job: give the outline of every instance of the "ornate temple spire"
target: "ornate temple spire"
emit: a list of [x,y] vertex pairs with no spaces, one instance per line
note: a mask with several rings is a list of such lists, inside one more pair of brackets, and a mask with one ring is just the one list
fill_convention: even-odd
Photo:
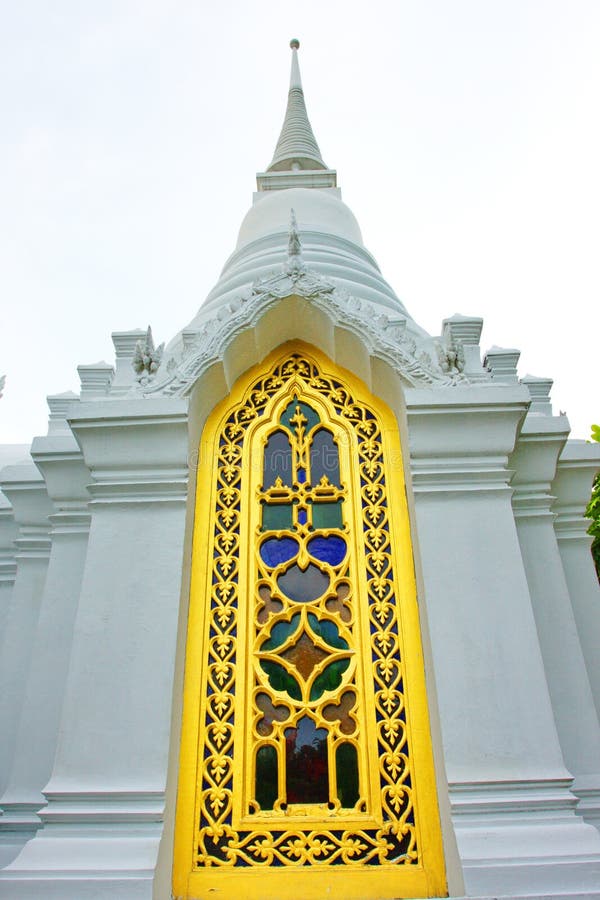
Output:
[[322,158],[308,118],[302,86],[297,52],[300,42],[294,38],[290,43],[292,55],[291,75],[287,106],[284,121],[272,161],[266,172],[309,170],[326,170],[327,167]]

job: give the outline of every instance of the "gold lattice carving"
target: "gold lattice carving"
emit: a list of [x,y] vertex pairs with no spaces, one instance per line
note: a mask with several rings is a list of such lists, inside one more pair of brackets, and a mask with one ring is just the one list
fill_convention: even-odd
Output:
[[[390,543],[390,500],[386,484],[382,427],[376,410],[356,400],[342,380],[325,374],[310,356],[295,353],[257,380],[228,414],[217,437],[218,457],[215,470],[209,613],[206,636],[206,677],[200,711],[200,737],[194,866],[295,866],[344,864],[351,867],[394,863],[411,866],[419,864],[418,815],[414,802],[410,736],[407,724],[400,622]],[[345,512],[344,532],[352,548],[348,563],[335,573],[325,567],[332,587],[315,603],[305,603],[301,609],[278,594],[276,582],[256,553],[259,532],[257,496],[247,486],[248,443],[264,422],[276,428],[271,411],[291,398],[319,404],[329,415],[328,425],[347,437],[341,486],[329,484],[326,478],[311,488],[278,482],[263,492],[263,499],[274,504],[295,500],[294,513],[307,502],[307,491],[320,492],[321,500],[342,501]],[[305,709],[311,709],[316,722],[326,724],[333,746],[342,739],[357,746],[361,776],[360,799],[351,810],[341,810],[339,803],[303,807],[298,814],[278,800],[267,814],[252,800],[254,755],[258,746],[280,747],[273,737]],[[261,661],[299,668],[301,699],[271,688]],[[311,686],[328,658],[348,660],[338,688],[311,701]],[[296,628],[278,652],[262,649],[270,621],[290,620],[294,614]],[[292,420],[298,465],[309,466],[306,422],[299,408]],[[335,623],[345,645],[332,654],[314,630],[315,617]],[[310,524],[281,530],[277,534],[308,538]],[[257,560],[246,566],[245,558]]]

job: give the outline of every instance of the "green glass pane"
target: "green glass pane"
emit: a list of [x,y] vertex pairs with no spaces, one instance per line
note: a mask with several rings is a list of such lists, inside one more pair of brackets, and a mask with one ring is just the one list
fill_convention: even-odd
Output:
[[259,748],[256,757],[256,766],[255,799],[260,806],[261,810],[272,810],[278,795],[278,764],[276,748],[270,745],[266,745]]
[[309,624],[314,634],[322,638],[328,645],[337,649],[348,649],[348,644],[340,635],[338,629],[333,621],[326,619],[319,620],[314,614],[308,614],[308,620]]
[[337,689],[341,683],[343,674],[349,666],[349,659],[341,659],[333,662],[315,679],[310,692],[310,700],[313,701],[319,699],[325,691],[332,691]]
[[270,686],[273,690],[287,693],[294,700],[301,700],[301,692],[298,684],[291,674],[286,671],[281,665],[271,660],[260,660],[261,667],[268,677]]
[[262,531],[289,529],[293,528],[292,513],[292,504],[263,504],[262,517]]
[[342,501],[338,501],[331,503],[314,503],[312,507],[312,520],[313,528],[318,529],[325,529],[334,528],[343,529],[342,516]]
[[296,412],[296,408],[299,407],[301,413],[307,421],[304,424],[304,433],[306,434],[316,425],[320,422],[320,418],[312,408],[302,401],[292,400],[288,405],[280,418],[280,423],[290,430],[293,434],[295,431],[296,423],[290,425],[290,419],[294,417]]
[[291,617],[291,622],[282,621],[278,622],[273,628],[269,639],[262,644],[261,651],[268,651],[273,650],[281,646],[290,635],[292,635],[298,626],[300,617],[298,614]]
[[337,792],[342,808],[353,808],[359,799],[359,785],[357,751],[355,745],[348,743],[341,743],[336,749],[335,759],[336,769]]

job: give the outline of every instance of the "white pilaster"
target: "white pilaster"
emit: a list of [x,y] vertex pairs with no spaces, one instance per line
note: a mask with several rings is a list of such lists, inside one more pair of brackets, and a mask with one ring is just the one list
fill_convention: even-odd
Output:
[[44,825],[11,865],[0,872],[0,897],[23,898],[46,896],[65,898],[150,898],[162,823],[169,740],[175,645],[181,586],[187,477],[187,402],[180,400],[100,400],[80,404],[70,422],[92,476],[91,525],[56,755],[51,779],[43,792],[49,804],[39,814]]
[[[598,717],[600,717],[600,593],[600,587],[590,551],[592,539],[587,533],[589,522],[584,516],[585,509],[589,501],[593,479],[600,466],[600,444],[577,440],[569,440],[559,458],[556,475],[552,487],[552,493],[556,497],[552,510],[556,516],[554,526],[570,597],[574,618]],[[584,778],[579,778],[576,787],[582,813],[586,815],[597,811],[598,801],[596,785],[586,785]]]
[[511,503],[509,457],[530,399],[523,387],[498,384],[488,387],[406,391],[406,397],[417,535],[431,637],[446,763],[457,838],[468,894],[536,893],[596,889],[600,861],[598,832],[575,815],[576,799],[569,789],[573,779],[563,763]]
[[[16,549],[14,542],[18,535],[18,529],[14,518],[14,514],[11,504],[1,491],[0,493],[0,635],[4,634],[4,628],[8,617],[16,574]],[[2,640],[0,636],[0,646]]]
[[580,809],[587,819],[600,824],[600,728],[555,532],[551,488],[559,456],[564,446],[570,427],[565,416],[553,416],[529,411],[509,464],[515,469],[513,505],[521,549],[557,728],[565,764],[575,778],[572,790],[577,794],[580,787],[586,790],[587,805]]
[[[0,742],[0,790],[4,790],[8,781],[14,758],[15,742],[31,661],[41,599],[47,570],[50,547],[48,516],[54,511],[42,477],[32,462],[5,467],[0,474],[0,484],[14,511],[14,517],[18,527],[15,558],[17,567],[10,605],[7,611],[0,649]],[[8,816],[2,815],[0,819],[0,865],[12,857],[21,840],[19,823],[11,823]]]
[[[73,400],[72,394],[49,398],[51,412],[49,436],[34,439],[31,450],[33,459],[44,478],[49,495],[57,511],[49,517],[51,525],[51,550],[36,632],[32,637],[33,645],[32,659],[15,740],[15,753],[9,780],[0,801],[4,813],[2,825],[19,829],[21,845],[31,838],[40,825],[38,810],[47,802],[42,792],[50,776],[54,759],[77,605],[79,597],[89,529],[88,494],[86,487],[92,477],[83,462],[82,454],[64,419],[66,400]],[[19,849],[16,839],[12,848]]]

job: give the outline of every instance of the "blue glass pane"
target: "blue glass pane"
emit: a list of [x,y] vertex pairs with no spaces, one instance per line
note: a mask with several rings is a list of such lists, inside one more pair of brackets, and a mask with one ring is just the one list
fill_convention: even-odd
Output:
[[260,548],[260,554],[264,563],[270,567],[274,567],[293,558],[298,553],[298,545],[297,541],[291,538],[284,537],[282,538],[270,538],[263,542]]
[[313,564],[309,564],[306,570],[302,571],[295,563],[283,574],[277,580],[278,588],[288,597],[297,602],[310,602],[321,596],[329,586],[329,577]]
[[339,454],[330,432],[324,429],[319,429],[313,437],[310,455],[311,481],[312,486],[318,485],[324,475],[330,483],[336,486],[340,486]]
[[304,484],[306,481],[306,472],[304,468],[298,467],[297,472],[297,480],[299,484]]
[[298,625],[300,616],[297,614],[291,618],[290,622],[282,621],[276,623],[271,632],[269,639],[261,645],[261,651],[271,651],[281,646],[289,636],[293,634]]
[[306,525],[307,521],[307,510],[305,509],[299,509],[297,515],[297,519],[299,524],[302,525]]
[[343,674],[349,666],[349,659],[341,659],[333,662],[315,679],[310,692],[310,700],[313,701],[319,699],[325,691],[333,691],[337,689],[341,683]]
[[307,549],[310,555],[323,562],[327,562],[333,566],[340,565],[346,554],[346,543],[340,536],[331,535],[329,536],[317,536],[311,539],[308,544]]
[[263,461],[263,491],[275,485],[275,480],[280,477],[284,485],[291,485],[291,449],[288,435],[283,431],[277,431],[269,436],[265,447]]
[[348,649],[348,644],[340,635],[338,629],[333,621],[326,619],[319,620],[314,614],[308,614],[308,620],[309,624],[314,634],[322,638],[328,645],[337,649]]

